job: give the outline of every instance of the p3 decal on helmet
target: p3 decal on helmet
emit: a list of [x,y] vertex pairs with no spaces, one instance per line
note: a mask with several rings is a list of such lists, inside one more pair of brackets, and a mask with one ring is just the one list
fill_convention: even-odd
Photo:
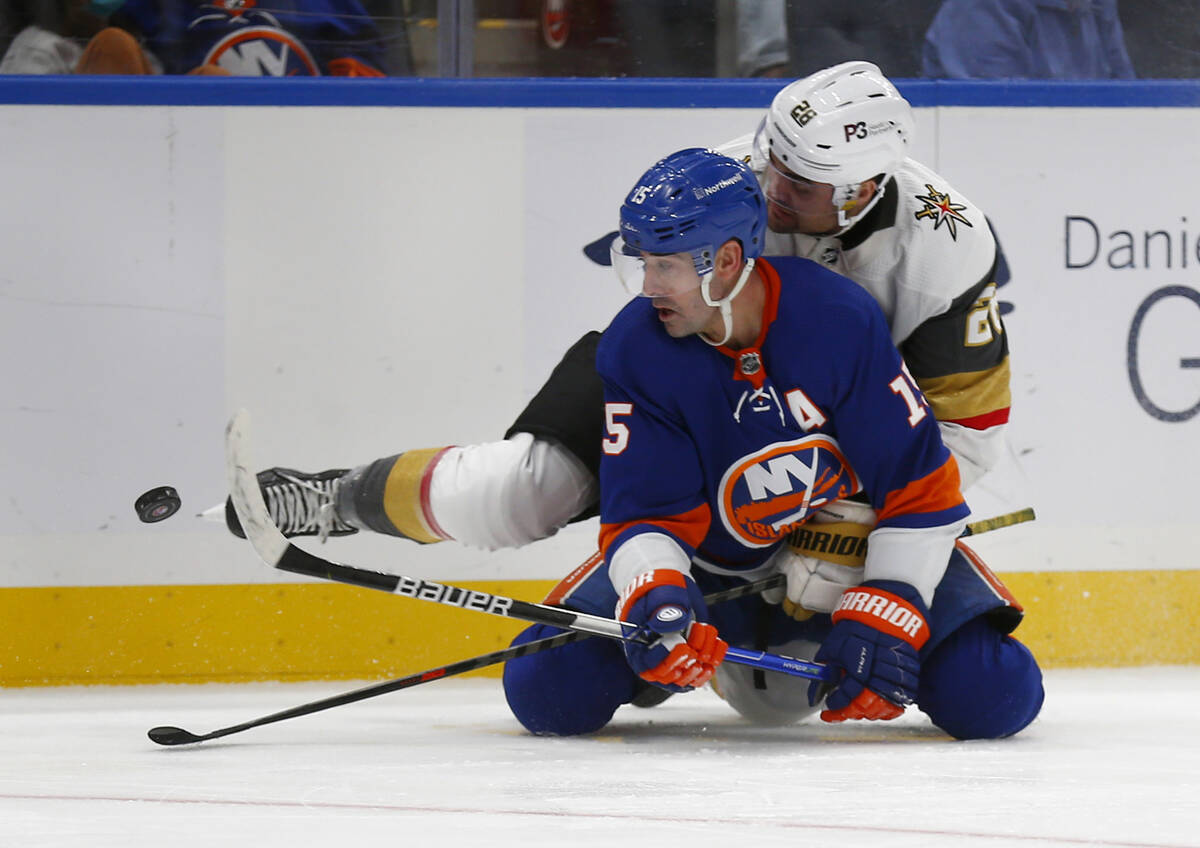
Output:
[[756,135],[755,146],[765,158],[768,153],[790,172],[807,180],[835,185],[855,185],[882,175],[882,184],[906,157],[916,128],[911,106],[876,66],[868,62],[856,61],[839,64],[792,83],[777,92],[767,116]]

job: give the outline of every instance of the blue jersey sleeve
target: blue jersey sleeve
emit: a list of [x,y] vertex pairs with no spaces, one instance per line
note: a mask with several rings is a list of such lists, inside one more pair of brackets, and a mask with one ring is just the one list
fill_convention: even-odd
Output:
[[[646,317],[649,304],[635,301],[622,312],[602,338],[597,354],[597,366],[605,388],[605,432],[600,470],[601,492],[601,550],[608,559],[627,540],[641,533],[663,533],[673,538],[690,558],[707,533],[711,520],[700,453],[679,412],[655,401],[655,397],[669,396],[670,392],[655,392],[656,381],[670,373],[671,345],[660,344],[656,334],[627,332],[629,326]],[[638,370],[630,364],[639,361],[648,365]]]
[[882,311],[872,302],[850,314],[828,316],[842,325],[836,356],[854,362],[841,386],[837,405],[833,412],[838,440],[852,463],[878,516],[880,526],[919,528],[953,524],[966,516],[968,511],[961,494],[956,463],[942,442],[935,417],[892,342]]

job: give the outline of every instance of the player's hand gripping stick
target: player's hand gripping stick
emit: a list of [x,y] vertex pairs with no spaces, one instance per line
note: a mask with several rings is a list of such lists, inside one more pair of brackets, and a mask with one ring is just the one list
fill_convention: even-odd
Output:
[[675,692],[698,688],[707,683],[727,653],[728,646],[717,634],[716,627],[698,620],[708,614],[704,598],[691,576],[672,569],[656,569],[637,576],[623,591],[617,605],[616,618],[637,627],[636,635],[647,634],[655,638],[647,643],[632,640],[622,643],[631,668],[643,679]]
[[809,689],[809,701],[815,706],[824,692],[829,691],[821,719],[830,723],[852,719],[887,720],[900,716],[906,706],[915,700],[920,667],[918,652],[929,636],[926,606],[915,588],[903,582],[876,580],[846,590],[832,616],[834,625],[814,659],[843,674],[830,690],[825,684],[813,683]]

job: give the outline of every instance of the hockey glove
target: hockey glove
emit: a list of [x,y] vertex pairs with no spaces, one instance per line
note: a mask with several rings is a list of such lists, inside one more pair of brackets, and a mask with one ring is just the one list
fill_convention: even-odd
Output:
[[[920,664],[917,653],[929,637],[928,610],[915,587],[899,581],[872,580],[846,590],[832,616],[834,624],[814,659],[841,671],[842,676],[829,693],[820,718],[829,723],[851,719],[888,720],[900,716],[916,696]],[[828,684],[813,683],[809,689],[809,700],[815,707]]]
[[690,576],[673,569],[657,569],[639,575],[623,591],[617,605],[616,616],[622,621],[636,625],[640,632],[655,638],[649,644],[629,640],[623,643],[628,663],[641,678],[677,693],[704,686],[724,658],[728,645],[718,637],[716,627],[696,620],[707,613],[702,594]]
[[784,612],[799,621],[804,621],[816,613],[832,613],[839,602],[844,590],[862,581],[868,536],[876,523],[875,513],[868,505],[847,500],[839,500],[818,510],[809,521],[789,535],[788,541],[772,558],[773,567],[786,577],[786,587],[763,592],[763,599],[769,603],[782,605]]
[[862,567],[847,566],[796,553],[794,549],[784,547],[774,558],[774,565],[777,571],[786,577],[786,588],[768,590],[763,593],[763,599],[769,603],[781,603],[785,613],[798,621],[805,621],[816,613],[832,613],[841,599],[843,592],[861,581],[863,571]]

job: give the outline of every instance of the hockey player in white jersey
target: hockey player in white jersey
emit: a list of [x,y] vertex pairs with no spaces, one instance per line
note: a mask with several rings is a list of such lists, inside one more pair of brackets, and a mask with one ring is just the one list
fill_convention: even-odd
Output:
[[[748,163],[758,176],[768,201],[768,254],[809,257],[859,283],[880,303],[895,343],[938,420],[944,442],[956,458],[965,490],[997,461],[1009,410],[1008,348],[995,297],[997,246],[982,212],[940,176],[907,157],[915,126],[910,105],[872,63],[849,61],[792,83],[778,93],[757,131],[719,149]],[[451,539],[483,549],[514,547],[551,535],[568,522],[595,515],[604,420],[602,390],[593,359],[600,334],[593,332],[576,342],[502,440],[472,445],[410,450],[356,467],[311,474],[279,468],[260,473],[259,479],[272,515],[286,535],[340,535],[366,529],[428,543]],[[859,563],[801,557],[789,577],[786,605],[801,615],[839,595]],[[875,521],[869,507],[844,503],[813,520],[855,526],[863,538]],[[227,510],[231,531],[241,534],[232,510]]]
[[980,210],[936,173],[906,156],[913,128],[910,107],[871,64],[848,62],[782,89],[757,133],[724,146],[719,152],[748,162],[759,175],[769,202],[766,253],[808,257],[854,280],[871,294],[883,309],[891,334],[941,423],[942,437],[957,458],[966,489],[998,461],[1009,407],[1007,342],[996,299],[997,244]]

